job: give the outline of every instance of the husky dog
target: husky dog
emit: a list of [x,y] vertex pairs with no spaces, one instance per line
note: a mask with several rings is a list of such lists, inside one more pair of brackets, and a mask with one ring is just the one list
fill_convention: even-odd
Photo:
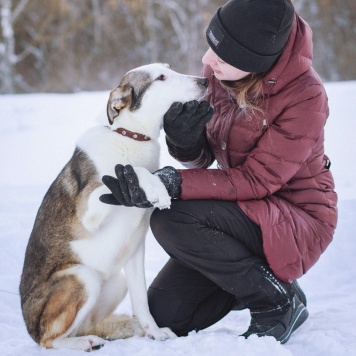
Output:
[[[159,328],[149,312],[144,271],[144,244],[152,209],[131,208],[104,204],[99,201],[99,195],[111,193],[101,181],[103,175],[114,175],[115,164],[132,165],[149,200],[155,207],[166,208],[170,207],[170,198],[160,178],[149,173],[159,169],[159,146],[158,139],[164,115],[173,102],[183,102],[202,99],[207,89],[207,79],[180,74],[171,70],[168,65],[156,63],[140,67],[130,71],[123,77],[118,87],[111,91],[107,107],[108,126],[104,125],[94,127],[85,132],[79,139],[72,157],[49,188],[38,211],[26,252],[20,286],[22,313],[30,336],[43,347],[88,350],[99,348],[108,340],[144,335],[159,340],[176,337],[169,328]],[[134,317],[113,314],[129,289]]]

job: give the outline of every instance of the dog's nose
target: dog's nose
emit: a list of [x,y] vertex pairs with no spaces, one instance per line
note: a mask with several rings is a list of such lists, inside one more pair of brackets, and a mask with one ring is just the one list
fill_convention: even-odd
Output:
[[208,83],[209,83],[207,78],[198,78],[197,81],[198,84],[205,87],[205,88],[208,87]]

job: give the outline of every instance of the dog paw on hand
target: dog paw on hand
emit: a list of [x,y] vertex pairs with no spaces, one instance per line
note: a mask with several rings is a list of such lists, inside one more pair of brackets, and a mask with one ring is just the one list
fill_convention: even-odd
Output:
[[155,201],[151,201],[151,202],[155,208],[159,208],[161,210],[166,209],[170,209],[171,203],[170,197],[168,202],[166,199],[162,204],[162,201],[161,200]]
[[156,176],[151,174],[147,169],[140,167],[134,167],[135,172],[138,178],[140,186],[144,191],[146,195],[147,200],[156,208],[163,209],[169,209],[171,205],[171,198],[168,193],[166,188],[160,179]]

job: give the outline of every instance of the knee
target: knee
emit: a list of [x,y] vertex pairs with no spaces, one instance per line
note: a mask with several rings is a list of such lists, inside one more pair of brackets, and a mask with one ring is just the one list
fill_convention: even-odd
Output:
[[173,200],[170,209],[158,210],[157,208],[152,214],[150,223],[152,232],[157,241],[161,246],[170,256],[181,260],[186,252],[189,251],[195,250],[197,245],[197,236],[201,234],[201,224],[198,216],[199,208],[194,201]]

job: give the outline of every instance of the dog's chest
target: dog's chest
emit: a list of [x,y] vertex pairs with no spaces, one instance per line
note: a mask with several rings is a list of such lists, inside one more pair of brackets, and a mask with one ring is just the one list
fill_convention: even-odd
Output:
[[114,175],[114,168],[116,164],[121,164],[125,165],[129,164],[133,166],[145,167],[152,172],[159,168],[159,162],[160,148],[158,142],[154,141],[144,142],[139,142],[112,132],[108,129],[104,127],[95,127],[84,133],[77,142],[77,146],[86,152],[94,164],[98,172],[99,176],[106,175]]

